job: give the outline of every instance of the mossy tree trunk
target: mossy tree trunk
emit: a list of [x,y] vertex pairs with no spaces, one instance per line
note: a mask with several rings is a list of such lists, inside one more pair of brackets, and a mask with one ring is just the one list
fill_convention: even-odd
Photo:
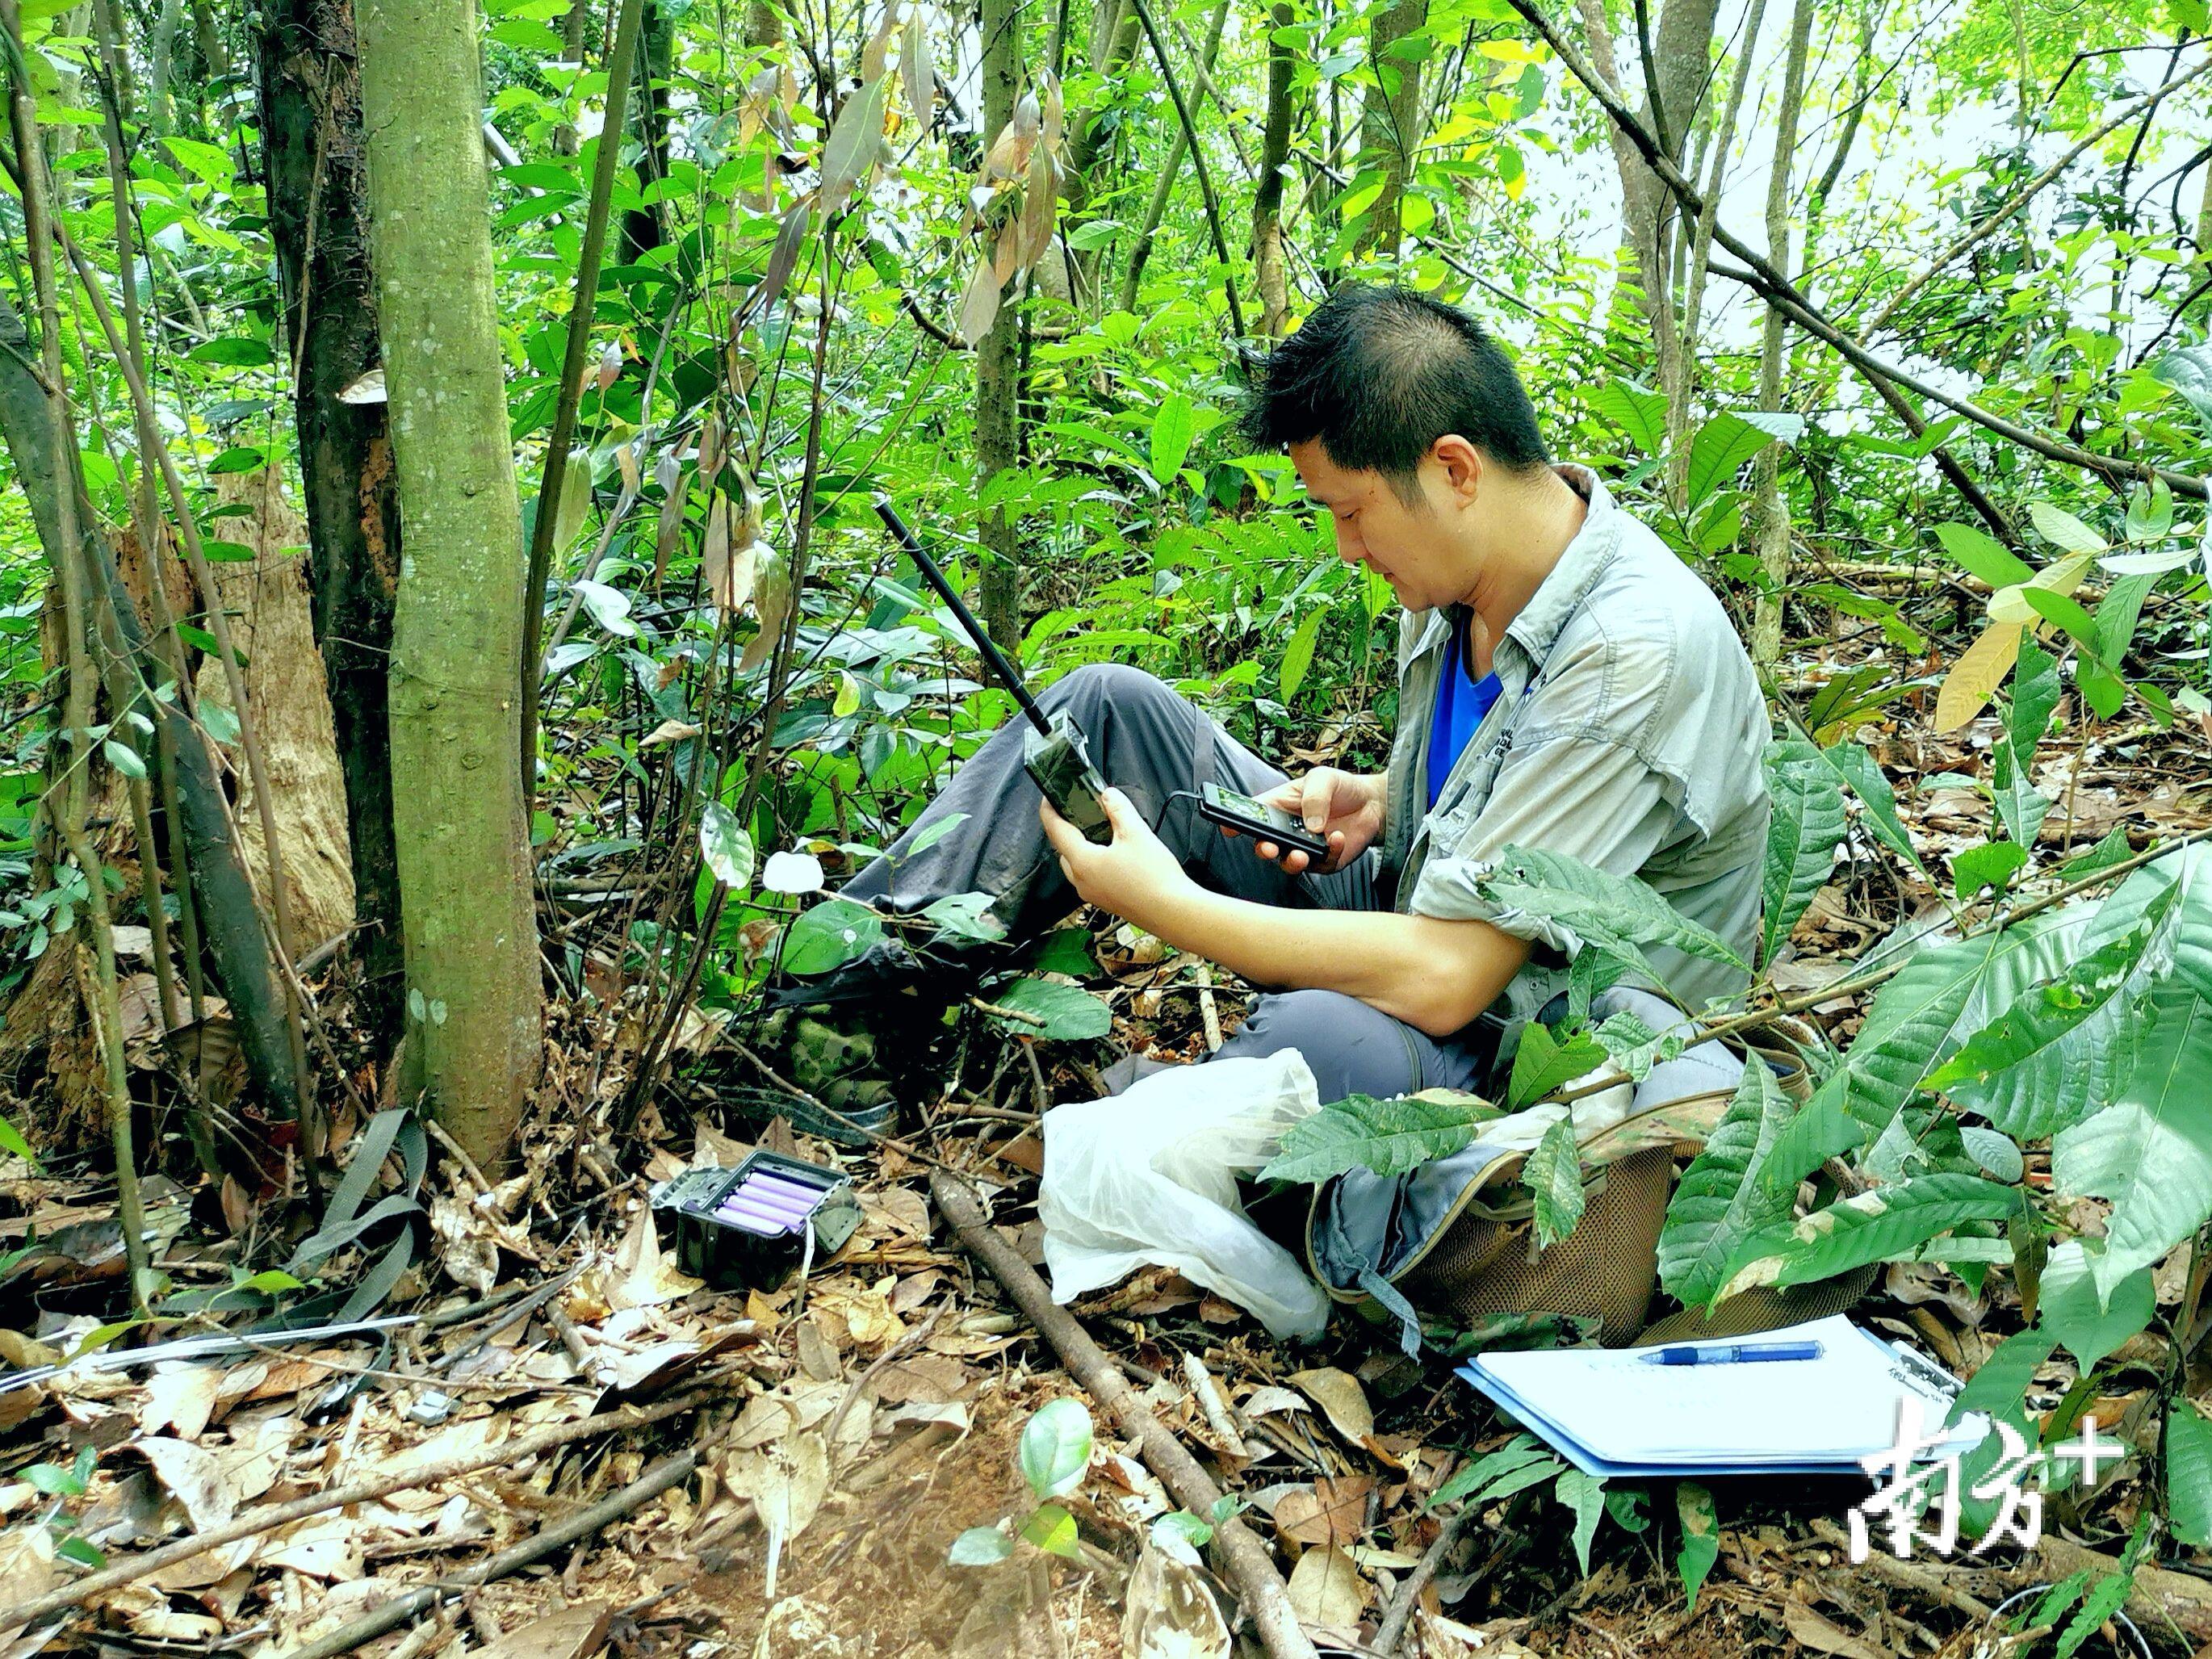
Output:
[[504,1158],[541,1063],[542,986],[529,872],[526,802],[517,767],[524,597],[519,506],[495,304],[477,11],[471,0],[362,0],[357,14],[375,284],[404,549],[396,603],[390,671],[393,819],[407,980],[408,1084],[426,1090],[440,1121],[482,1164]]

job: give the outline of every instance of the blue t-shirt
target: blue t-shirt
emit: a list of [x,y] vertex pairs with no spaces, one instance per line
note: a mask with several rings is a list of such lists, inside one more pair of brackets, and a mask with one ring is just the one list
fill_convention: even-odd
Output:
[[1499,695],[1500,684],[1494,672],[1475,682],[1463,659],[1463,627],[1455,627],[1448,641],[1438,688],[1427,760],[1428,805],[1433,810],[1449,770]]

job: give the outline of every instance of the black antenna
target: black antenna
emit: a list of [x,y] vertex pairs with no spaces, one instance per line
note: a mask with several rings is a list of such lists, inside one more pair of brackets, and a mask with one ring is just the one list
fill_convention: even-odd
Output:
[[1050,738],[1054,733],[1049,721],[1026,688],[1018,672],[981,625],[885,495],[878,495],[874,501],[875,511],[957,617],[990,668],[1016,698],[1023,712],[1039,732]]

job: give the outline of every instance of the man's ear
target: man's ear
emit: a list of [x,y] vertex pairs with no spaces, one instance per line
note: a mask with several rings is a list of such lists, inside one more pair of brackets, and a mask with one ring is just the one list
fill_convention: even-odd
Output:
[[1437,440],[1429,453],[1439,467],[1445,489],[1461,507],[1473,505],[1485,480],[1486,467],[1486,457],[1471,442],[1457,434],[1447,434]]

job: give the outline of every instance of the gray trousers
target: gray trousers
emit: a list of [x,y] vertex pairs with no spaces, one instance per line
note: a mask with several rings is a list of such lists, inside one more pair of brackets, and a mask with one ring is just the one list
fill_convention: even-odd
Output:
[[[1047,713],[1065,708],[1086,738],[1091,757],[1106,781],[1124,792],[1195,879],[1212,890],[1274,906],[1365,910],[1383,908],[1372,848],[1339,872],[1293,876],[1257,854],[1249,838],[1228,836],[1198,814],[1193,796],[1206,781],[1256,796],[1285,781],[1286,775],[1245,750],[1196,706],[1149,672],[1119,664],[1079,666],[1039,696]],[[852,878],[842,891],[888,911],[915,911],[946,895],[983,890],[1016,944],[1041,936],[1080,902],[1045,836],[1037,814],[1040,793],[1022,767],[1023,720],[1009,721],[957,769],[951,782],[892,846]],[[1323,1103],[1356,1093],[1385,1097],[1433,1087],[1482,1091],[1495,1054],[1494,1028],[1479,1021],[1441,1041],[1351,996],[1320,988],[1264,994],[1242,1028],[1218,1050],[1218,1058],[1263,1056],[1296,1047],[1314,1072]],[[957,812],[967,818],[918,852],[912,848],[933,827]]]

